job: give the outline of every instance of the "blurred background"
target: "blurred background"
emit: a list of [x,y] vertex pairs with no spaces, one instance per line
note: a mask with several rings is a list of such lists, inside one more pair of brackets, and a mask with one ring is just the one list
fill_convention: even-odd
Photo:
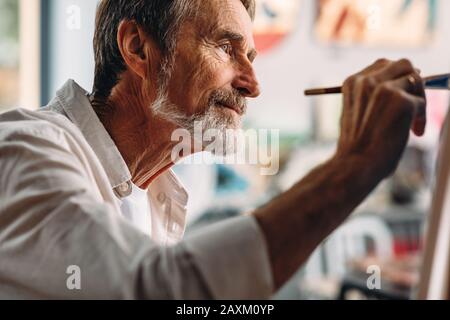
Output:
[[[255,23],[255,39],[260,53],[254,65],[263,90],[261,97],[251,102],[245,128],[280,129],[279,174],[272,176],[262,176],[257,165],[180,164],[175,169],[190,193],[188,233],[212,223],[248,212],[288,189],[312,169],[333,154],[339,131],[339,120],[342,106],[341,95],[307,98],[301,94],[308,87],[339,85],[347,77],[381,57],[392,59],[409,58],[426,75],[450,72],[450,1],[437,0],[257,0],[257,17]],[[430,204],[439,134],[449,105],[449,94],[444,91],[428,91],[428,126],[426,136],[420,139],[411,138],[403,159],[395,175],[377,188],[344,225],[323,242],[307,263],[276,297],[283,299],[409,299],[413,293],[417,282],[426,219]],[[87,90],[92,88],[94,64],[92,41],[97,0],[0,0],[0,112],[17,107],[35,109],[47,104],[67,79],[72,78]],[[380,290],[367,289],[368,266],[379,266],[382,272],[382,285]]]

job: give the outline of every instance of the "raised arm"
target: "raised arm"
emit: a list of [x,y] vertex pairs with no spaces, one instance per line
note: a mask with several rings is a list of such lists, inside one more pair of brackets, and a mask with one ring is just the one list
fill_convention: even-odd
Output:
[[341,135],[335,155],[328,161],[313,171],[290,190],[257,211],[255,215],[266,237],[275,285],[280,288],[306,260],[321,241],[340,225],[377,185],[381,181],[394,171],[406,145],[411,127],[417,135],[423,134],[425,126],[425,112],[426,102],[422,80],[409,61],[405,60],[394,62],[379,60],[374,64],[346,81],[344,87],[344,108],[341,126]]

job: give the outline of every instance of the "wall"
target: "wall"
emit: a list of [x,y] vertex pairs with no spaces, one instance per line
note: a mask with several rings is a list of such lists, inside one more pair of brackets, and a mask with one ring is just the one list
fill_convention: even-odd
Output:
[[[430,47],[404,50],[382,49],[374,49],[354,47],[344,49],[325,47],[315,42],[312,35],[315,7],[315,0],[302,0],[297,31],[270,55],[257,57],[255,65],[262,89],[262,94],[260,98],[250,103],[249,121],[252,126],[271,128],[280,128],[287,132],[301,133],[310,130],[311,122],[311,99],[303,97],[302,93],[304,88],[314,85],[336,84],[380,57],[394,59],[408,57],[422,70],[425,75],[450,71],[450,12],[450,1],[440,1],[438,37]],[[50,99],[56,91],[68,78],[72,78],[89,91],[92,87],[94,64],[92,43],[96,5],[98,1],[88,0],[46,0],[48,4],[47,38],[48,56],[43,95],[44,101]],[[73,24],[73,12],[66,11],[74,5],[80,7],[80,29],[72,29],[67,26]]]
[[94,65],[94,58],[92,44],[94,30],[95,14],[97,1],[93,0],[47,0],[45,16],[46,16],[46,30],[44,36],[44,43],[46,43],[46,58],[44,64],[46,66],[43,77],[43,103],[47,102],[53,97],[55,93],[65,82],[69,78],[76,80],[82,87],[89,91],[91,90],[93,81]]
[[[278,127],[290,131],[301,131],[310,129],[311,121],[311,98],[303,97],[303,90],[309,86],[337,85],[351,74],[360,70],[380,57],[385,57],[390,59],[409,58],[421,69],[424,75],[443,73],[450,71],[450,1],[440,1],[440,5],[437,30],[438,30],[438,37],[431,46],[425,48],[400,50],[388,49],[377,49],[356,47],[344,48],[335,48],[325,47],[315,42],[313,35],[313,29],[315,6],[315,0],[303,0],[300,9],[297,31],[293,34],[272,54],[266,56],[262,55],[256,59],[256,68],[262,88],[262,94],[260,98],[251,103],[250,114],[256,125],[264,127]],[[283,107],[283,114],[276,112],[278,121],[274,121],[274,110],[279,110]],[[272,63],[276,59],[276,64]]]

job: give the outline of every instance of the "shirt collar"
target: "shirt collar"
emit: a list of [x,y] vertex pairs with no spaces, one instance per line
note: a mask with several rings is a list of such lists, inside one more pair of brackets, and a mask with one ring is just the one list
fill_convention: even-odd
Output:
[[[124,160],[112,139],[102,124],[94,111],[88,98],[88,93],[83,89],[73,80],[68,80],[61,89],[57,91],[55,101],[62,109],[68,118],[78,127],[89,144],[96,154],[103,166],[107,174],[112,188],[115,189],[125,184],[131,180],[131,174]],[[55,102],[50,104],[54,106]]]
[[[131,175],[129,170],[122,156],[109,134],[104,127],[93,109],[88,97],[88,92],[83,89],[74,80],[68,80],[61,89],[57,91],[56,98],[48,105],[52,110],[64,114],[78,127],[89,144],[96,154],[105,169],[111,185],[116,195],[120,198],[124,198],[130,195],[132,190]],[[168,196],[183,206],[187,205],[188,197],[187,192],[175,175],[172,170],[169,170],[154,181],[149,189],[149,194],[152,195],[156,189],[159,196],[161,189],[165,189]]]

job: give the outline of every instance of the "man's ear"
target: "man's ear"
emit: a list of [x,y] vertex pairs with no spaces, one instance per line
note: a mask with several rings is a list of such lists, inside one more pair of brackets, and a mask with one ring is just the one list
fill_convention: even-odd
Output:
[[146,34],[141,27],[140,27],[133,21],[123,20],[118,27],[117,38],[118,46],[122,56],[128,69],[143,79],[146,79],[152,75],[147,74],[156,68],[156,66],[161,59],[160,52],[158,47],[151,37]]

